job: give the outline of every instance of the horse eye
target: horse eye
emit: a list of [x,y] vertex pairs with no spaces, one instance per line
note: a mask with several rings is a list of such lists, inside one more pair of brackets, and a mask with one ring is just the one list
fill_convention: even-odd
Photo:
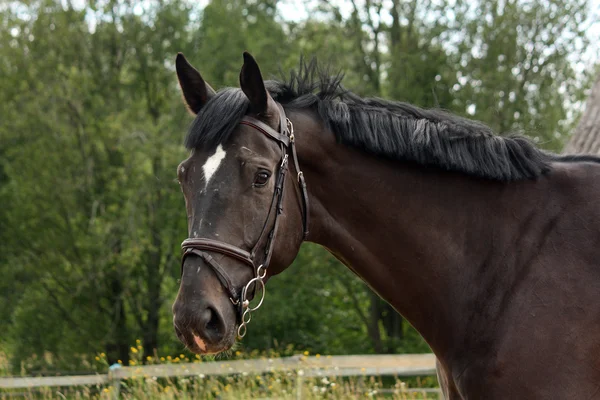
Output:
[[268,181],[270,177],[270,173],[265,171],[261,171],[256,174],[253,185],[255,187],[260,187],[265,186]]

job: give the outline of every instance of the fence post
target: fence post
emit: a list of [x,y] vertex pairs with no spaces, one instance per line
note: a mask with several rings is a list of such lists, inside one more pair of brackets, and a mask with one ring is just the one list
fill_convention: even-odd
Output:
[[302,390],[304,379],[303,380],[304,373],[305,372],[301,369],[297,371],[297,376],[296,387],[297,385],[296,392],[296,399],[298,400],[302,400]]
[[108,376],[109,382],[111,386],[112,398],[114,400],[118,400],[120,397],[120,390],[121,380],[118,374],[118,369],[122,367],[117,362],[109,367]]

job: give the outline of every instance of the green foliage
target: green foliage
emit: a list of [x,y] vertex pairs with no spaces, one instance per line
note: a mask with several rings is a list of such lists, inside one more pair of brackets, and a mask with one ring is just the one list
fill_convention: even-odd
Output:
[[561,149],[569,133],[566,104],[578,101],[577,88],[581,86],[569,58],[571,54],[582,53],[588,44],[586,35],[588,4],[587,0],[556,0],[540,2],[484,0],[479,2],[476,7],[465,4],[457,13],[457,19],[463,23],[462,35],[466,38],[458,46],[459,57],[456,61],[464,68],[459,75],[459,82],[453,94],[457,99],[456,105],[463,107],[475,118],[485,121],[500,132],[520,131],[533,137],[540,145],[556,151]]
[[[6,227],[15,241],[11,258],[1,268],[21,273],[13,280],[23,288],[8,296],[13,321],[7,329],[12,340],[16,365],[31,353],[88,354],[103,346],[118,358],[134,338],[143,336],[150,342],[157,343],[159,311],[163,302],[161,288],[163,279],[171,273],[180,236],[185,230],[185,219],[173,171],[185,154],[179,144],[186,125],[170,70],[164,66],[165,57],[175,58],[164,48],[179,29],[184,37],[188,11],[177,3],[155,6],[156,24],[146,22],[126,9],[123,16],[105,11],[112,19],[98,21],[92,33],[84,12],[49,3],[29,6],[34,19],[14,19],[12,48],[21,49],[12,60],[22,68],[15,68],[4,82],[8,84],[25,82],[27,87],[15,92],[15,99],[8,104],[16,108],[5,121],[7,138],[19,144],[6,148],[8,181],[3,189],[15,206],[6,217]],[[35,14],[36,6],[44,7],[45,13]],[[71,360],[65,360],[65,366],[79,367]],[[16,28],[25,35],[13,35]]]
[[260,62],[262,72],[265,78],[278,73],[279,61],[292,54],[287,47],[280,45],[287,42],[283,28],[275,21],[276,11],[276,1],[265,1],[259,2],[244,0],[213,0],[203,10],[199,29],[193,34],[192,45],[189,54],[189,60],[194,65],[201,65],[204,79],[216,88],[226,86],[239,87],[239,71],[241,66],[242,52],[251,49],[252,53]]
[[[92,1],[76,7],[70,2],[42,0],[0,4],[0,248],[0,348],[8,352],[15,371],[24,361],[32,371],[92,368],[91,354],[106,351],[109,362],[129,359],[129,346],[136,338],[142,341],[144,353],[179,354],[182,347],[173,334],[170,307],[177,290],[179,274],[179,244],[186,235],[186,216],[174,169],[187,155],[181,144],[190,119],[183,107],[174,72],[175,53],[183,51],[213,87],[237,86],[243,50],[251,51],[268,77],[295,66],[301,54],[318,57],[346,73],[344,85],[360,94],[390,97],[427,107],[438,106],[485,121],[499,131],[524,131],[546,147],[559,150],[576,115],[571,106],[580,103],[590,79],[580,79],[574,68],[586,45],[586,2],[582,0],[553,0],[549,2],[478,0],[474,2],[382,1],[353,2],[349,13],[334,2],[319,2],[305,21],[281,15],[276,1],[214,0],[202,9],[184,0],[154,1]],[[269,281],[265,306],[255,314],[243,346],[248,350],[275,348],[285,354],[301,348],[324,354],[429,351],[414,329],[321,247],[306,244],[291,269]]]

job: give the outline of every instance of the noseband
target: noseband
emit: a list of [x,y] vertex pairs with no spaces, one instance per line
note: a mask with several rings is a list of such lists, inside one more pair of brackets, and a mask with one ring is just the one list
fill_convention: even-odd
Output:
[[[262,305],[265,294],[265,279],[273,251],[275,240],[278,230],[279,218],[283,211],[283,198],[285,178],[288,167],[288,158],[292,158],[297,174],[297,180],[301,191],[303,224],[303,241],[308,237],[309,211],[308,196],[304,176],[300,169],[296,152],[293,126],[291,122],[286,116],[282,106],[277,102],[280,116],[280,127],[278,132],[266,124],[254,118],[246,116],[240,121],[240,125],[248,125],[278,143],[281,151],[281,157],[273,196],[267,217],[258,240],[250,252],[233,245],[221,241],[205,238],[189,238],[184,240],[181,246],[183,251],[182,264],[182,270],[186,257],[193,254],[203,259],[213,270],[223,286],[228,291],[230,299],[237,311],[238,326],[238,337],[243,338],[247,331],[247,325],[251,319],[251,313],[255,311]],[[253,269],[254,277],[239,291],[234,285],[229,276],[219,264],[207,251],[217,252],[243,262]],[[261,299],[256,306],[250,307],[248,297],[248,290],[254,284],[254,294],[259,286],[261,290]],[[267,236],[264,248],[264,260],[258,266],[257,254],[261,254],[259,247],[266,234]],[[273,212],[275,212],[273,223],[269,231],[267,226]]]

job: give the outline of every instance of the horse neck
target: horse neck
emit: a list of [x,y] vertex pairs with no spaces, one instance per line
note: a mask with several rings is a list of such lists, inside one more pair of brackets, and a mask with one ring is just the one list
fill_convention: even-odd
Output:
[[[304,129],[298,135],[298,152],[310,192],[311,212],[310,241],[323,245],[396,309],[417,329],[440,358],[464,341],[473,319],[474,306],[492,295],[476,285],[494,285],[485,269],[491,264],[492,242],[495,249],[509,248],[514,243],[515,231],[509,222],[525,218],[534,210],[528,207],[510,208],[509,203],[522,204],[520,197],[529,183],[504,184],[378,158],[337,143],[331,133],[322,131],[314,122],[303,120]],[[501,284],[496,293],[501,296]],[[509,266],[505,274],[510,275]]]

